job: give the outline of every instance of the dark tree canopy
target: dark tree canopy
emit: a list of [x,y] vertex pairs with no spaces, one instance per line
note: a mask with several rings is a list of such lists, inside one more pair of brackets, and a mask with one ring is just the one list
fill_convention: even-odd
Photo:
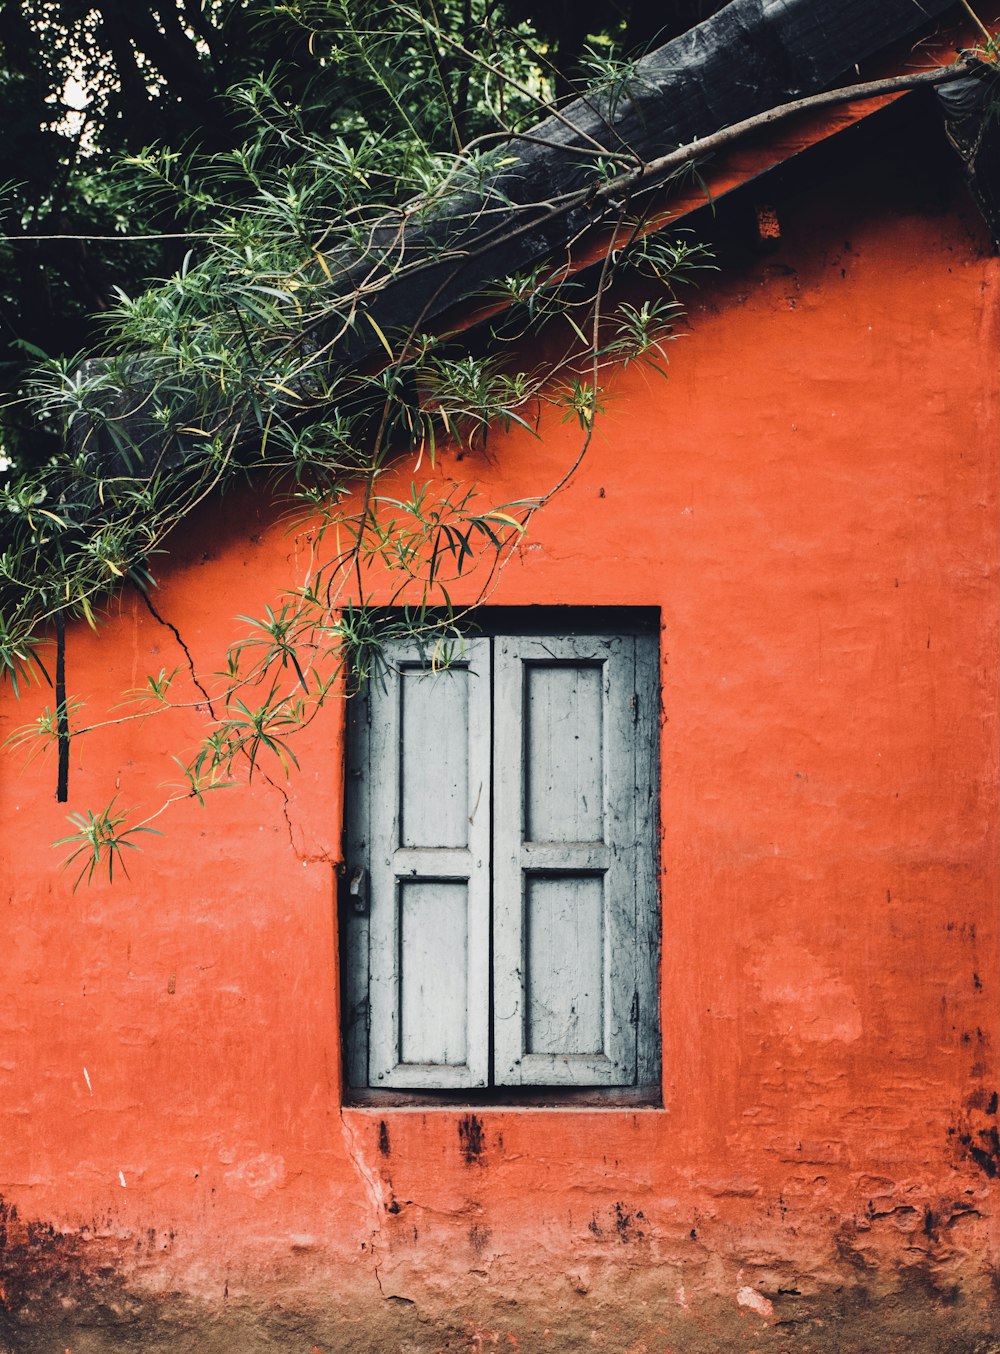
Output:
[[[286,102],[312,107],[337,135],[361,124],[393,130],[401,115],[353,62],[338,59],[334,42],[315,39],[379,9],[374,3],[316,0],[0,0],[0,179],[4,243],[0,244],[0,400],[10,399],[31,356],[26,344],[52,355],[76,352],[94,340],[93,316],[107,308],[115,286],[170,272],[184,256],[184,242],[106,242],[84,239],[18,240],[18,236],[105,236],[179,232],[198,226],[196,204],[181,194],[139,195],[135,173],[114,165],[156,143],[182,153],[224,154],[242,143],[247,113],[226,91],[263,76]],[[464,48],[483,48],[482,30],[515,27],[536,69],[560,95],[571,90],[571,78],[588,79],[587,46],[603,51],[654,46],[719,8],[719,0],[675,0],[656,7],[638,0],[417,0],[415,8],[454,37],[431,52],[414,22],[412,89],[403,92],[404,115],[439,124],[441,137],[466,138],[477,130]],[[48,453],[43,437],[19,423],[16,409],[6,412],[4,445],[28,463]],[[450,105],[420,108],[421,68],[432,59],[451,94]]]

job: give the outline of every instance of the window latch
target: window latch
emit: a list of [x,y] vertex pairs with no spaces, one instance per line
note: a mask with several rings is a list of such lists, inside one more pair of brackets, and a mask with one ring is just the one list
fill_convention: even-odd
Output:
[[368,894],[366,869],[362,866],[357,866],[352,872],[349,883],[348,891],[353,911],[356,915],[366,915],[368,911]]

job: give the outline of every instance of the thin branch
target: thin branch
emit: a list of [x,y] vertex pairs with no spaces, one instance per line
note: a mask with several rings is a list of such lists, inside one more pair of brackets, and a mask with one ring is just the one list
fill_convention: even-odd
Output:
[[947,83],[965,77],[969,72],[971,63],[968,57],[961,56],[950,65],[909,75],[890,77],[836,88],[790,101],[754,115],[645,163],[640,170],[629,172],[601,187],[594,193],[595,197],[613,196],[623,188],[640,181],[659,176],[719,150],[749,134],[799,114],[846,102],[874,99],[884,95]]
[[0,241],[8,243],[42,241],[118,242],[157,241],[179,240],[203,238],[210,239],[217,237],[219,231],[191,231],[184,232],[149,234],[72,234],[68,233],[54,234],[0,234]]
[[995,47],[995,40],[976,12],[973,8],[969,0],[960,0],[961,4],[968,14],[974,23],[982,33],[991,49]]
[[[584,137],[597,147],[601,144],[580,128],[554,105],[534,94],[519,82],[480,55],[470,51],[461,43],[439,28],[435,34],[443,42],[499,78],[505,84],[516,90],[535,104],[539,105],[552,117],[559,121],[576,136]],[[422,25],[428,26],[427,21],[420,13],[407,7],[404,11]]]
[[[610,197],[637,182],[661,175],[710,154],[755,131],[801,113],[850,101],[863,100],[949,82],[968,75],[971,65],[969,58],[962,56],[950,65],[909,75],[897,76],[845,86],[802,97],[757,114],[679,147],[629,170],[597,188],[581,189],[564,197],[567,208],[582,200]],[[144,234],[0,234],[0,241],[13,243],[34,241],[131,242],[217,238],[219,231],[201,230],[181,232]],[[563,154],[600,155],[614,159],[616,155],[588,137],[592,147],[557,146]],[[555,147],[555,143],[534,135],[511,130],[491,135],[499,139],[518,140]],[[565,117],[556,114],[574,134],[586,135]],[[425,205],[425,198],[413,202],[407,216]],[[372,224],[373,233],[381,227],[385,218]],[[547,203],[526,204],[526,209],[542,207]],[[476,144],[491,138],[476,138]]]

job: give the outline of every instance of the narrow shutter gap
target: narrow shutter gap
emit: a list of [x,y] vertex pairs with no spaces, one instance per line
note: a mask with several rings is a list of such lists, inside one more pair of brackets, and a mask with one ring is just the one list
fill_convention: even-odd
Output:
[[496,846],[496,814],[495,781],[496,752],[495,737],[495,706],[496,638],[491,636],[489,640],[489,729],[488,733],[489,765],[489,801],[490,807],[488,837],[489,860],[488,879],[488,932],[489,938],[488,989],[487,993],[488,1019],[487,1083],[491,1088],[495,1083],[495,984],[493,959],[495,939],[495,886],[494,865]]
[[639,903],[641,887],[641,854],[642,848],[639,838],[640,805],[639,800],[643,790],[639,764],[641,739],[639,735],[640,711],[640,701],[638,663],[638,642],[634,636],[630,642],[631,658],[631,700],[633,724],[632,755],[633,783],[636,792],[632,795],[629,829],[636,865],[633,875],[632,906],[633,933],[637,941],[633,948],[632,965],[633,999],[630,1007],[631,1037],[633,1062],[638,1074],[640,1051],[639,1029],[640,1015],[639,990],[640,986]]
[[371,843],[369,799],[371,782],[371,712],[367,691],[361,691],[353,698],[348,707],[346,736],[345,791],[347,809],[344,838],[344,869],[338,899],[338,930],[342,959],[342,1020],[345,1082],[352,1087],[362,1087],[368,1084],[368,1056],[370,1013],[369,925],[366,907],[356,908],[348,892],[350,876],[360,868],[370,877]]
[[642,1086],[658,1086],[661,1078],[659,970],[662,933],[659,900],[659,768],[660,656],[659,633],[634,637],[634,688],[639,696],[634,754],[636,791],[633,806],[636,859],[634,924],[636,940],[634,956],[636,996],[632,1015],[636,1049],[637,1082]]

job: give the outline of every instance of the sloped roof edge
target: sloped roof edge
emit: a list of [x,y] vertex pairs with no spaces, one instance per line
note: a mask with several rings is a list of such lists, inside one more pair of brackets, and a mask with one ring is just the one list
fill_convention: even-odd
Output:
[[[598,99],[582,97],[530,130],[531,139],[516,143],[517,165],[495,178],[486,197],[456,197],[428,227],[417,217],[402,230],[411,269],[397,272],[369,309],[383,328],[425,325],[507,274],[526,270],[564,247],[601,216],[593,203],[584,201],[555,217],[544,205],[584,188],[594,171],[584,152],[596,142],[618,148],[645,163],[786,102],[824,90],[889,45],[906,38],[955,6],[950,0],[762,0],[732,0],[721,12],[638,61],[627,96],[611,111]],[[374,350],[370,335],[359,332],[339,355],[347,366]],[[517,232],[503,229],[514,212],[503,206],[508,200],[520,214]],[[345,281],[354,281],[359,273],[347,259],[339,262]],[[385,246],[400,233],[388,226]],[[446,248],[448,259],[433,262]],[[655,177],[645,187],[658,187]]]
[[[874,55],[914,34],[956,6],[953,0],[758,0],[733,0],[716,15],[641,59],[620,98],[590,94],[572,102],[504,147],[504,167],[485,183],[460,184],[442,200],[405,205],[372,230],[367,250],[325,254],[330,314],[365,313],[374,321],[341,328],[324,359],[328,376],[338,376],[380,356],[383,334],[403,336],[418,330],[461,329],[476,321],[475,298],[482,298],[497,281],[566,254],[569,245],[616,217],[622,202],[599,194],[594,163],[594,146],[617,151],[644,176],[632,190],[628,208],[637,212],[651,206],[669,175],[648,173],[648,167],[666,154],[788,102],[835,86]],[[170,448],[162,445],[160,430],[140,414],[144,384],[141,359],[136,358],[131,389],[117,416],[127,420],[132,446],[127,465],[95,425],[77,425],[73,441],[90,446],[102,463],[133,476],[184,463],[190,453],[180,435]],[[325,337],[317,331],[310,339],[322,348]]]

